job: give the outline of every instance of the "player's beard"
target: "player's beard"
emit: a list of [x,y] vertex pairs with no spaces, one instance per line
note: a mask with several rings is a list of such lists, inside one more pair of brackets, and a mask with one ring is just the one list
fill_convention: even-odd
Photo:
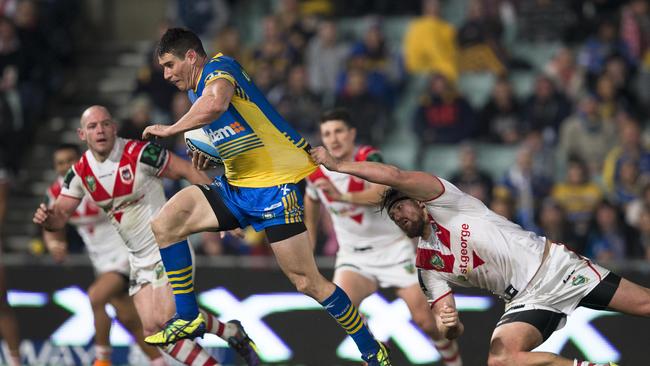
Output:
[[406,227],[402,227],[402,228],[406,235],[410,238],[414,238],[422,236],[424,231],[425,223],[424,217],[419,216],[414,220],[409,220],[409,225]]

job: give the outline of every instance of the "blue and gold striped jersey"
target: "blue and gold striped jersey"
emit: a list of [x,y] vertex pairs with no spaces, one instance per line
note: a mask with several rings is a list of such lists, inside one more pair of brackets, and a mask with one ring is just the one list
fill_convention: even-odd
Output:
[[286,122],[266,99],[237,61],[219,53],[204,66],[195,90],[189,90],[188,94],[193,104],[201,96],[206,85],[218,79],[226,79],[234,85],[235,91],[227,111],[204,128],[212,141],[224,163],[226,177],[231,185],[245,187],[271,187],[279,184],[296,183],[314,171],[316,167],[308,152],[309,146],[305,139]]

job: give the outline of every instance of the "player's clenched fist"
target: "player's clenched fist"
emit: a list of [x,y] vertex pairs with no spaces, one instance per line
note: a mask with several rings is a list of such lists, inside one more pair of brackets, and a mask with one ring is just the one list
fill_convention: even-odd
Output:
[[338,162],[324,147],[320,146],[314,148],[310,150],[311,157],[317,164],[321,164],[327,168],[331,170],[335,170]]
[[33,222],[39,225],[43,225],[44,223],[48,218],[50,214],[50,211],[44,203],[41,203],[40,205],[35,212],[33,218]]
[[440,314],[440,318],[441,318],[443,324],[448,328],[453,328],[457,326],[458,326],[459,320],[459,316],[457,310],[446,305],[445,305],[442,310]]

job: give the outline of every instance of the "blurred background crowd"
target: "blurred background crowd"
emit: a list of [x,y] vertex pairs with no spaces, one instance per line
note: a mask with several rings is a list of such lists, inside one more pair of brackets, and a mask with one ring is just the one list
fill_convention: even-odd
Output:
[[[237,59],[281,114],[315,145],[319,144],[318,120],[323,111],[336,106],[347,108],[357,129],[358,143],[381,147],[385,160],[405,168],[426,170],[447,179],[484,202],[496,212],[531,230],[602,262],[650,258],[650,6],[647,0],[405,0],[397,1],[327,0],[277,0],[273,1],[182,0],[166,2],[164,16],[157,25],[160,32],[170,26],[184,26],[200,34],[209,54],[220,52]],[[0,0],[0,222],[24,202],[34,203],[21,197],[34,196],[53,176],[48,172],[35,176],[34,167],[48,166],[47,154],[58,140],[37,130],[44,119],[55,135],[73,141],[74,114],[82,112],[70,100],[86,104],[104,102],[118,89],[129,96],[113,99],[122,137],[137,138],[149,123],[174,123],[190,106],[186,95],[165,82],[153,54],[155,34],[126,57],[117,58],[113,47],[91,56],[86,45],[100,46],[84,32],[86,21],[79,16],[81,1],[27,0]],[[269,255],[263,236],[250,231],[244,239],[210,233],[193,238],[199,252],[206,255]],[[111,69],[118,62],[130,65],[134,72],[104,82],[99,90],[88,89],[87,67]],[[35,227],[6,246],[8,251],[43,252]],[[333,255],[337,249],[336,238],[325,221],[317,248],[319,255]],[[185,155],[184,142],[180,139],[163,143],[181,155]],[[40,142],[41,154],[25,151],[32,141]],[[181,188],[178,182],[166,182],[168,196]],[[72,122],[66,125],[64,113],[69,112]],[[6,198],[17,191],[14,201]]]

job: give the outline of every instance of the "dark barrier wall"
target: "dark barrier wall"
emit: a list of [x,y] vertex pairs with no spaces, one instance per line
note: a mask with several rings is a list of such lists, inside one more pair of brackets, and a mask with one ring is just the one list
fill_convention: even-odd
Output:
[[[256,269],[199,267],[196,272],[201,304],[227,319],[240,318],[257,343],[266,362],[287,365],[359,365],[351,360],[355,355],[355,346],[315,301],[296,293],[279,269]],[[18,314],[23,341],[22,347],[26,363],[59,365],[88,364],[93,358],[88,346],[93,334],[92,318],[84,289],[92,282],[93,274],[90,266],[69,266],[61,267],[40,265],[22,266],[7,265],[6,269],[11,301]],[[567,357],[588,358],[593,361],[618,361],[624,365],[646,365],[650,335],[650,320],[581,309],[571,317],[566,327],[543,345],[544,349],[559,351]],[[435,364],[439,357],[421,333],[410,324],[406,306],[389,291],[383,291],[362,304],[362,311],[366,314],[371,328],[377,337],[390,343],[396,365],[421,364]],[[459,290],[457,300],[465,326],[465,334],[460,340],[465,365],[485,365],[491,332],[503,309],[502,301],[483,292]],[[113,329],[112,340],[116,348],[115,357],[118,363],[138,364],[143,362],[137,349],[128,347],[130,341],[124,330],[117,326]],[[207,337],[204,344],[225,363],[239,360],[214,338]],[[650,274],[626,273],[627,277],[646,285],[650,284]],[[325,271],[325,276],[331,276],[331,271]]]

